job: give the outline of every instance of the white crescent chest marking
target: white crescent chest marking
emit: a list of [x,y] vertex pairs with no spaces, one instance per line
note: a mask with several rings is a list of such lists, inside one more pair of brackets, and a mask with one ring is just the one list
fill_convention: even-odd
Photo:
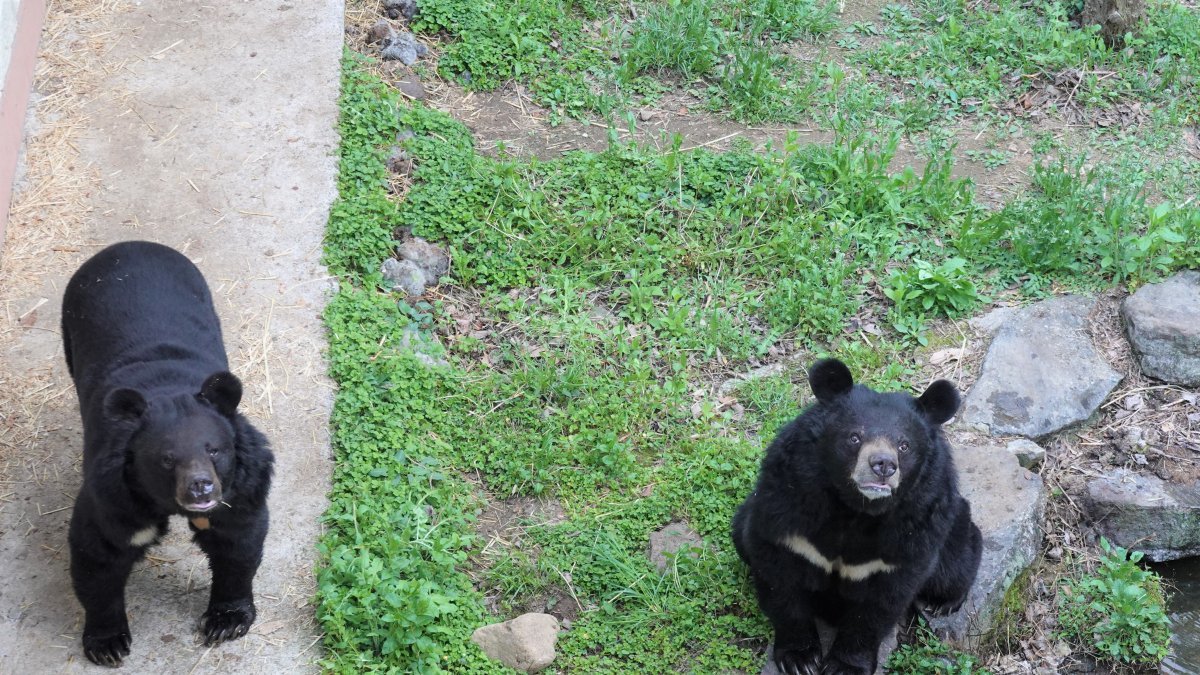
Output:
[[812,543],[804,537],[799,535],[791,535],[779,540],[781,545],[829,574],[835,574],[849,581],[861,581],[877,573],[893,571],[896,567],[879,559],[857,564],[846,564],[839,558],[831,560],[822,555]]
[[136,531],[131,538],[130,543],[132,547],[141,547],[146,546],[156,541],[159,535],[157,527],[152,526]]

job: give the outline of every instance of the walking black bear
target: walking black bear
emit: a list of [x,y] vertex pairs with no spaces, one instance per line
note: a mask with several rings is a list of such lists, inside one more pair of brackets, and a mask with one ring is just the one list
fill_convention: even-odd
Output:
[[[750,569],[760,606],[775,628],[773,657],[779,670],[790,675],[868,675],[876,671],[878,646],[915,604],[937,614],[958,610],[974,581],[981,558],[982,537],[971,519],[969,503],[960,495],[950,449],[939,427],[956,413],[961,399],[952,383],[937,380],[917,399],[902,393],[880,393],[854,383],[849,369],[838,360],[816,362],[808,374],[817,402],[781,430],[767,451],[754,492],[743,503],[733,519],[732,536],[737,550]],[[823,657],[814,619],[820,617],[837,630],[829,653]]]
[[83,482],[73,512],[69,532],[72,584],[86,614],[82,640],[86,656],[96,664],[117,666],[130,651],[131,641],[123,593],[132,565],[166,532],[170,514],[186,516],[213,573],[210,600],[200,626],[207,645],[243,636],[256,618],[252,587],[268,527],[267,499],[274,461],[266,440],[237,410],[242,394],[242,383],[229,371],[219,323],[205,279],[185,256],[165,246],[146,242],[126,242],[107,247],[85,263],[70,280],[63,299],[62,332],[67,365],[78,393],[84,433]]

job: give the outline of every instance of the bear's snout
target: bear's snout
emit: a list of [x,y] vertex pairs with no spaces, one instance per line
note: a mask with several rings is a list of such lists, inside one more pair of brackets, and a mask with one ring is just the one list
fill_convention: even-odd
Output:
[[889,454],[883,454],[877,453],[870,456],[868,460],[873,473],[882,478],[887,478],[893,475],[897,469],[896,456]]
[[216,507],[221,498],[221,484],[210,461],[195,460],[181,467],[177,475],[176,500],[181,507],[190,511],[207,511]]

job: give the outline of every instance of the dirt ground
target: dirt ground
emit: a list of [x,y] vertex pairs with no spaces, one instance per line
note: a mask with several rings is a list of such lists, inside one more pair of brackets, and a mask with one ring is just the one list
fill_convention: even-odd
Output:
[[134,643],[123,669],[126,673],[315,672],[321,635],[312,608],[314,561],[331,468],[327,423],[333,388],[327,379],[320,312],[333,283],[320,264],[323,229],[335,190],[336,106],[344,8],[338,0],[216,3],[61,0],[49,3],[23,165],[0,263],[0,571],[0,672],[48,673],[92,670],[79,645],[83,613],[69,587],[66,530],[79,480],[81,431],[74,391],[64,367],[58,325],[62,285],[80,262],[106,244],[127,239],[149,239],[177,247],[197,263],[213,286],[234,370],[247,385],[243,408],[274,443],[278,467],[271,497],[272,527],[255,587],[259,618],[248,637],[211,649],[200,644],[196,624],[206,605],[210,578],[203,555],[189,542],[182,518],[172,522],[172,533],[132,575],[126,595]]

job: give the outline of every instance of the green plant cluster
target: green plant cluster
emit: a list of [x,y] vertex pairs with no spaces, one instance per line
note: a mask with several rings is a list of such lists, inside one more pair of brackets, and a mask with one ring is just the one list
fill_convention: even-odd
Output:
[[991,671],[980,666],[975,657],[953,649],[939,639],[923,621],[916,627],[915,638],[912,642],[900,645],[888,658],[887,667],[889,672],[907,675],[991,675]]
[[1159,575],[1138,565],[1143,556],[1141,552],[1130,552],[1101,539],[1103,553],[1097,570],[1078,579],[1063,582],[1059,589],[1059,621],[1063,637],[1106,660],[1128,664],[1156,665],[1168,655],[1170,636],[1165,597]]

